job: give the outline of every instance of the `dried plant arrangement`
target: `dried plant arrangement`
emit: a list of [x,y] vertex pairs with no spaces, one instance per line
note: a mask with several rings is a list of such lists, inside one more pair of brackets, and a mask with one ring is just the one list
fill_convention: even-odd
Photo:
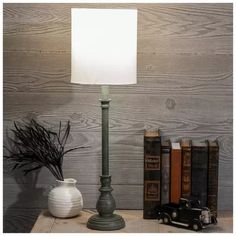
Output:
[[9,138],[9,140],[13,145],[14,148],[11,149],[6,146],[3,147],[8,150],[9,154],[3,157],[8,160],[14,164],[12,170],[18,169],[22,169],[25,175],[32,171],[45,167],[54,175],[56,179],[63,181],[64,180],[62,167],[64,155],[71,151],[84,147],[78,147],[65,150],[65,145],[67,141],[70,131],[70,124],[69,120],[63,130],[60,121],[59,128],[58,133],[52,131],[44,127],[35,120],[33,118],[28,124],[24,123],[18,123],[14,122],[15,129],[11,129],[15,136],[15,138]]

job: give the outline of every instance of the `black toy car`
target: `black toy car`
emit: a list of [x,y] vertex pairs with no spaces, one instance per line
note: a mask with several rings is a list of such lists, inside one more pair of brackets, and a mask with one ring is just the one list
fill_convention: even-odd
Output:
[[187,199],[181,198],[180,197],[179,204],[173,203],[165,204],[159,207],[158,207],[157,211],[158,215],[158,220],[162,219],[164,224],[174,224],[192,228],[192,229],[196,231],[200,230],[208,225],[213,224],[217,224],[217,220],[215,216],[213,216],[209,209],[210,208],[200,206],[199,201],[192,201]]

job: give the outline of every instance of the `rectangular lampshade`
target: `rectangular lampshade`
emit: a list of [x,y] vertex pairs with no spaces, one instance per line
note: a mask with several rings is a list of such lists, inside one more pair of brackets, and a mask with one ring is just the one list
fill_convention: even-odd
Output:
[[72,31],[71,34],[72,47],[71,58],[71,83],[90,84],[112,85],[129,84],[136,84],[137,52],[137,10],[129,9],[95,9],[73,8],[71,10]]

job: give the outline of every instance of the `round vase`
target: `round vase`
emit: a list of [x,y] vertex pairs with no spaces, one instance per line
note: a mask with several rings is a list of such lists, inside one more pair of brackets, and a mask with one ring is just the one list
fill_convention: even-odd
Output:
[[83,199],[80,191],[77,189],[76,184],[77,180],[70,178],[68,179],[64,179],[64,181],[56,180],[57,182],[57,186],[50,191],[48,197],[48,208],[51,214],[56,217],[63,218],[67,218],[77,216],[81,211],[83,207]]

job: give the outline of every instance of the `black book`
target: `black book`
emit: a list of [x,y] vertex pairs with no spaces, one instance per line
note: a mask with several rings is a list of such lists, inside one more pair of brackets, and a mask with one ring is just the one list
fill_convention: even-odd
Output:
[[192,150],[191,181],[191,195],[199,200],[200,200],[201,206],[207,206],[207,195],[208,175],[208,141],[202,142],[193,141],[192,144]]
[[171,148],[171,144],[169,140],[162,142],[161,162],[161,204],[164,204],[169,203],[170,199],[170,162]]
[[159,206],[161,201],[161,183],[160,185],[161,179],[161,139],[159,131],[145,131],[144,136],[144,202],[143,219],[157,219],[157,206]]
[[209,141],[209,154],[208,173],[208,194],[207,205],[215,216],[217,216],[217,207],[218,187],[218,179],[219,159],[219,146],[217,141]]

